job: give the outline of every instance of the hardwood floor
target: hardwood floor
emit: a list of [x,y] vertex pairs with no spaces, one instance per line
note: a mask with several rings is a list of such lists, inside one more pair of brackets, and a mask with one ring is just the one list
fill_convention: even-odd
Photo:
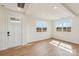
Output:
[[22,46],[10,49],[4,50],[6,51],[1,51],[0,54],[2,56],[78,56],[79,54],[79,45],[77,44],[72,43],[63,41],[62,40],[50,39],[46,39],[48,40],[44,40],[36,42],[35,42]]

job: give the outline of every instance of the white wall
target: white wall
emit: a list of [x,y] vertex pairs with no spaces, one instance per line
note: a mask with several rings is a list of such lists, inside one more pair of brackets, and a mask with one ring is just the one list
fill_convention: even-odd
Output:
[[18,17],[20,17],[22,22],[22,40],[23,44],[27,44],[27,43],[40,40],[50,38],[51,36],[51,21],[43,20],[41,20],[47,22],[47,26],[48,24],[47,28],[47,32],[43,32],[43,33],[36,32],[36,27],[35,29],[36,21],[40,20],[41,19],[37,18],[25,15],[24,14],[13,11],[10,10],[5,8],[0,7],[0,50],[2,50],[7,49],[7,45],[8,39],[7,35],[8,27],[7,26],[9,17],[13,16]]
[[[24,30],[23,29],[24,33],[23,37],[25,40],[25,38],[27,39],[23,42],[27,43],[25,42],[31,42],[45,39],[51,38],[51,21],[43,20],[41,20],[41,19],[29,16],[26,15],[26,17],[24,21],[23,22],[24,28],[23,26]],[[45,21],[47,24],[47,32],[36,32],[36,22],[40,20],[41,21]],[[27,37],[26,35],[27,33]],[[26,32],[26,30],[27,30],[27,31]]]
[[6,48],[6,41],[7,35],[6,37],[7,33],[6,35],[7,30],[7,28],[6,30],[7,26],[6,23],[7,25],[6,20],[6,11],[3,10],[5,9],[0,8],[0,50],[2,50]]
[[[57,20],[52,21],[52,37],[55,38],[67,41],[74,43],[75,43],[79,44],[79,17],[77,16],[75,17],[70,18],[66,18],[66,19],[70,20],[68,19],[72,20],[72,23],[71,32],[57,32],[56,29],[56,23],[55,25],[56,21],[59,21]],[[63,18],[63,20],[64,20],[64,19]]]

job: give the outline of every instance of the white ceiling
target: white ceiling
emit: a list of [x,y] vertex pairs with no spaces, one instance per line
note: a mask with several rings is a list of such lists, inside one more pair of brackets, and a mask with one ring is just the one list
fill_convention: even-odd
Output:
[[[8,4],[3,3],[1,4],[0,5],[5,5],[6,8],[17,11],[22,12],[24,12],[28,15],[32,15],[30,16],[36,17],[42,19],[52,20],[59,19],[67,17],[71,17],[75,15],[79,15],[79,4],[77,3],[73,4],[75,3],[71,4],[72,3],[68,4],[65,4],[65,7],[63,4],[53,3],[35,3],[27,4],[26,2],[25,7],[26,8],[19,10],[16,3],[6,3]],[[29,6],[28,7],[28,5],[29,5]]]
[[66,6],[70,8],[76,15],[79,15],[79,3],[67,3]]
[[[63,6],[61,5],[63,4],[56,4],[52,3],[54,4],[31,4],[31,5],[26,13],[32,15],[32,16],[36,16],[36,17],[44,19],[53,20],[62,18],[70,16],[73,16],[73,14]],[[55,9],[55,7],[56,7],[56,8]]]

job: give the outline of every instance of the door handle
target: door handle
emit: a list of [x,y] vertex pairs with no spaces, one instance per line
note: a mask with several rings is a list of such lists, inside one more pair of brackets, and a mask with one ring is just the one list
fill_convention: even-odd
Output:
[[7,36],[10,36],[10,32],[7,32]]

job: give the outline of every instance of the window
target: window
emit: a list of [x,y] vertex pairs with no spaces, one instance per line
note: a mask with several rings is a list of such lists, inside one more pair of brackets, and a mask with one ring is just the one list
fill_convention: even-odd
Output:
[[36,26],[36,32],[46,32],[47,30],[47,23],[43,21],[37,21]]
[[57,21],[56,24],[56,31],[60,31],[67,32],[71,32],[71,20],[59,20],[61,21]]

